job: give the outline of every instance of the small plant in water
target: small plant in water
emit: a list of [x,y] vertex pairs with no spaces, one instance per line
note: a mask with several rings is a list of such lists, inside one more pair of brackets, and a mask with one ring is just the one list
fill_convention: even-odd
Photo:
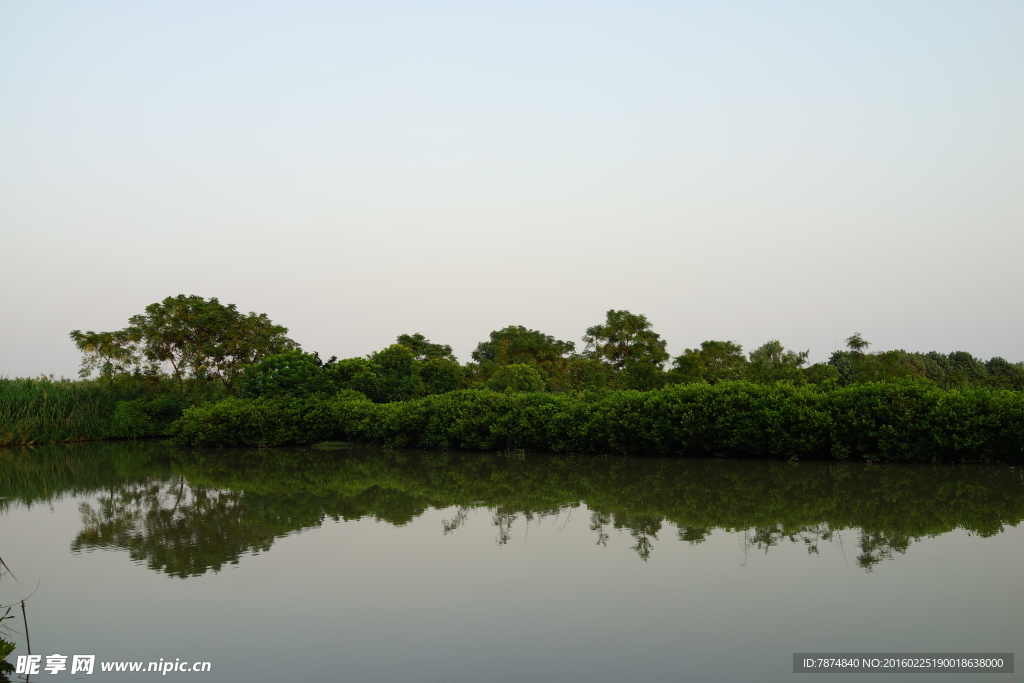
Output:
[[510,459],[515,460],[525,460],[526,454],[526,450],[521,448],[517,449],[510,448],[505,451],[505,455]]
[[[0,637],[0,681],[8,681],[10,673],[14,672],[15,667],[11,663],[7,661],[7,657],[13,652],[16,646],[15,643],[7,641],[2,637]],[[3,622],[10,619],[14,619],[14,616],[10,615],[11,608],[9,605],[1,617],[0,615],[0,628],[6,632]]]

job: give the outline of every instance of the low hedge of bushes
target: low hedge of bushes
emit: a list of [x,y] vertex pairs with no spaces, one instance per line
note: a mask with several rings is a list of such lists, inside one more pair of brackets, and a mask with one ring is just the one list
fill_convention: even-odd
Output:
[[675,385],[652,391],[616,391],[570,394],[524,393],[465,390],[400,402],[375,404],[356,392],[327,396],[233,399],[188,408],[170,430],[176,443],[187,446],[272,446],[341,440],[404,448],[467,450],[514,450],[563,453],[614,453],[775,458],[830,457],[841,459],[959,461],[1024,459],[1024,393],[982,388],[946,390],[924,381],[837,385],[795,387],[785,383],[767,386],[745,382]]

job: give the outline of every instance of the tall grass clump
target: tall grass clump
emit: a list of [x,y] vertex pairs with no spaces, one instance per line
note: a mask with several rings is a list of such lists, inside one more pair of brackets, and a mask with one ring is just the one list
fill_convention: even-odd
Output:
[[43,377],[36,379],[15,378],[0,378],[0,446],[91,440],[106,437],[117,398],[108,388],[96,382],[78,382],[64,379],[58,380]]

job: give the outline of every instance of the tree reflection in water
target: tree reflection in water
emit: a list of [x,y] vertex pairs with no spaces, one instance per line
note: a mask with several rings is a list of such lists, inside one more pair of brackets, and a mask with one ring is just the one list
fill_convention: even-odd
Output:
[[73,552],[102,548],[127,549],[132,560],[145,563],[148,568],[182,578],[200,575],[211,569],[218,572],[225,563],[236,564],[244,553],[269,550],[275,538],[288,531],[288,524],[267,525],[263,519],[251,524],[243,493],[189,486],[180,474],[175,480],[153,481],[127,485],[99,495],[94,504],[80,504],[83,526],[72,544]]
[[820,543],[835,543],[850,563],[867,570],[907,552],[915,540],[960,528],[985,537],[1024,520],[1024,480],[1019,469],[995,465],[874,465],[851,463],[543,456],[510,457],[506,454],[296,449],[250,451],[182,452],[160,445],[99,444],[77,448],[45,448],[2,454],[0,514],[13,503],[30,505],[70,494],[94,496],[81,506],[83,526],[71,547],[76,552],[100,548],[127,550],[132,560],[176,577],[196,576],[239,561],[243,555],[269,550],[276,538],[332,520],[374,519],[401,527],[431,509],[452,509],[442,522],[439,537],[459,532],[475,509],[488,509],[498,545],[510,542],[516,524],[566,523],[577,507],[586,506],[597,545],[606,546],[613,531],[628,532],[638,558],[652,562],[665,525],[673,526],[678,540],[697,546],[718,530],[739,534],[745,555],[787,543],[804,544],[810,556],[819,553]]

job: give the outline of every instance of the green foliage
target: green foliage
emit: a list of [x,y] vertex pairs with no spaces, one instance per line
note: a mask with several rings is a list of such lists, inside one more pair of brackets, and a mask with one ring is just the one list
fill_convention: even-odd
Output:
[[624,367],[614,383],[615,388],[640,390],[645,391],[661,388],[666,382],[666,376],[658,363],[649,358],[640,360],[629,359],[625,362]]
[[456,361],[449,358],[440,357],[438,358],[430,358],[419,362],[419,373],[423,392],[428,395],[445,393],[466,387],[466,373],[462,366]]
[[1024,364],[1012,364],[1001,358],[994,358],[985,363],[966,352],[954,352],[947,355],[938,352],[914,353],[901,350],[893,350],[884,352],[869,354],[853,351],[835,351],[827,362],[835,367],[841,384],[848,385],[869,382],[888,382],[909,379],[926,379],[943,388],[954,389],[973,387],[984,387],[1024,391]]
[[846,342],[847,347],[854,353],[861,353],[871,346],[871,343],[863,339],[861,333],[856,332],[847,339]]
[[564,371],[551,377],[547,381],[547,387],[549,391],[559,392],[566,391],[572,392],[602,390],[616,386],[622,373],[599,359],[579,356],[573,356],[568,359]]
[[839,372],[835,366],[824,363],[817,363],[803,370],[806,383],[817,384],[822,384],[828,382],[838,382],[839,378]]
[[245,370],[246,375],[241,385],[243,398],[306,397],[316,394],[332,395],[341,390],[357,391],[377,402],[404,400],[428,394],[443,393],[461,388],[465,385],[465,373],[457,361],[443,355],[420,349],[421,354],[434,356],[426,360],[416,360],[416,351],[397,343],[364,359],[356,358],[337,361],[333,358],[323,364],[316,353],[310,354],[295,350],[269,356]]
[[[136,438],[165,435],[171,422],[177,418],[188,403],[179,396],[173,382],[157,378],[128,375],[106,380],[55,380],[50,378],[30,379],[0,379],[0,446],[80,441],[110,438]],[[204,394],[209,399],[219,398],[214,391]]]
[[[16,670],[11,663],[7,661],[7,657],[16,649],[15,643],[6,640],[0,636],[0,681],[9,680],[8,675]],[[8,620],[12,620],[16,617],[10,615],[11,607],[7,606],[0,618],[0,627],[5,633],[9,630],[3,622]]]
[[239,445],[272,446],[297,443],[305,444],[344,439],[346,426],[358,425],[373,405],[361,392],[342,390],[333,396],[314,395],[306,398],[288,397],[248,399],[229,398],[220,402],[189,407],[171,427],[171,435],[177,443],[193,446],[232,446]]
[[[857,411],[837,413],[837,389],[871,385],[864,396],[915,387],[914,406],[937,400],[931,390],[961,390],[974,407],[990,405],[969,389],[1024,392],[1024,365],[996,357],[984,362],[963,351],[914,353],[901,350],[867,353],[870,344],[857,332],[846,340],[847,349],[833,353],[828,363],[806,367],[808,353],[787,350],[775,339],[744,356],[742,346],[730,341],[707,341],[675,358],[672,370],[664,372],[665,344],[644,315],[609,309],[604,323],[586,329],[586,352],[575,356],[575,344],[517,325],[495,331],[473,351],[473,364],[459,365],[449,345],[435,344],[419,333],[398,335],[398,343],[365,357],[323,363],[318,355],[305,353],[263,314],[243,313],[214,299],[180,295],[152,304],[116,332],[71,332],[71,337],[83,354],[81,376],[99,375],[98,380],[0,380],[0,445],[166,435],[187,401],[195,405],[239,394],[246,399],[282,400],[252,404],[259,417],[244,438],[233,436],[226,425],[204,435],[178,437],[191,443],[305,443],[284,422],[274,423],[262,415],[269,405],[285,406],[306,421],[329,397],[339,394],[338,404],[350,404],[354,391],[376,404],[422,402],[383,410],[378,424],[390,424],[393,416],[440,410],[451,393],[469,389],[518,394],[509,401],[527,401],[523,395],[545,392],[563,397],[531,398],[530,415],[571,413],[584,420],[571,435],[558,433],[546,441],[535,436],[553,427],[530,423],[528,442],[543,450],[574,447],[587,452],[626,450],[640,452],[646,443],[673,443],[678,452],[741,453],[739,432],[720,431],[716,437],[675,436],[678,424],[655,438],[633,430],[631,417],[613,428],[638,439],[634,445],[592,430],[614,424],[608,416],[640,399],[638,392],[650,392],[649,400],[666,401],[672,386],[723,384],[720,394],[692,386],[686,402],[691,412],[708,400],[720,410],[741,410],[731,418],[738,429],[753,433],[792,418],[793,406],[816,406],[791,436],[813,423],[816,437],[807,436],[806,453],[872,457],[926,457],[924,444],[893,446],[869,429],[859,442],[848,429]],[[931,414],[926,425],[933,445],[995,458],[990,445],[1000,441],[991,429],[982,429],[973,408],[963,409],[964,424],[939,426]],[[347,425],[317,429],[375,439],[392,439],[388,432]],[[479,442],[490,444],[503,417],[479,407],[485,393],[473,393],[471,403],[488,416],[488,437]],[[424,443],[456,443],[444,430],[425,432]],[[783,392],[805,387],[809,394],[763,397],[756,385]],[[223,409],[239,425],[248,404],[232,403]],[[219,419],[215,408],[181,423]],[[1012,444],[1020,425],[1010,422],[1003,436]],[[741,412],[765,402],[757,420]],[[911,441],[910,423],[892,428]],[[443,423],[443,411],[431,417],[432,431]],[[1011,405],[1013,398],[991,399],[1000,405]],[[972,434],[952,439],[950,429]],[[782,447],[759,445],[753,441],[753,451]],[[725,386],[746,381],[744,390]],[[509,444],[526,438],[516,431]]]
[[182,396],[186,394],[185,381],[201,383],[217,379],[230,391],[243,372],[244,367],[255,363],[265,356],[296,348],[296,343],[286,337],[287,328],[273,324],[265,314],[241,314],[233,304],[223,305],[215,298],[207,300],[197,296],[178,295],[147,306],[144,313],[130,317],[128,328],[114,332],[71,331],[70,336],[83,355],[81,377],[88,377],[97,370],[103,378],[131,373],[148,376],[160,374],[164,366],[169,366]]
[[615,453],[782,458],[817,457],[899,460],[1011,460],[1024,458],[1024,396],[1015,392],[975,389],[949,392],[926,382],[865,384],[843,388],[831,383],[798,387],[788,383],[765,386],[743,381],[674,385],[646,392],[625,390],[575,394],[522,393],[469,390],[380,405],[346,399],[291,399],[280,402],[235,400],[189,409],[173,427],[177,442],[187,446],[300,444],[332,440],[373,441],[396,447],[484,450],[523,449],[536,452]]
[[545,386],[544,380],[535,365],[522,363],[515,363],[507,365],[500,366],[487,382],[488,387],[497,391],[528,392],[539,392],[544,390]]
[[669,372],[671,382],[682,383],[704,381],[713,384],[722,381],[733,381],[746,378],[748,362],[740,345],[730,341],[712,341],[702,341],[700,349],[686,349],[683,354],[674,359],[674,368]]
[[126,401],[119,401],[115,406],[107,432],[108,436],[116,438],[140,438],[162,436],[167,436],[171,424],[182,415],[184,410],[191,404],[177,396],[167,396],[137,399]]
[[646,362],[659,367],[670,357],[665,349],[665,343],[657,333],[653,332],[651,324],[645,315],[633,314],[625,310],[608,310],[605,323],[588,328],[584,337],[589,355],[603,360],[620,370],[625,369],[629,363]]
[[[287,396],[306,396],[316,393],[335,393],[337,387],[329,373],[324,371],[324,365],[317,353],[307,353],[297,350],[289,350],[282,353],[269,355],[254,365],[246,367],[241,385],[241,395],[246,398]],[[333,358],[328,365],[334,362]]]
[[810,351],[798,352],[786,350],[778,340],[771,340],[749,354],[750,361],[746,376],[752,381],[764,384],[770,384],[780,380],[791,381],[798,384],[806,382],[806,374],[802,371]]
[[479,380],[485,383],[504,366],[513,365],[533,365],[545,381],[549,379],[556,378],[565,373],[569,362],[567,356],[575,349],[575,343],[558,340],[551,336],[522,326],[510,326],[500,330],[491,332],[489,341],[481,342],[470,356],[477,362],[475,369]]
[[403,346],[412,351],[416,360],[423,361],[445,359],[455,361],[451,346],[432,343],[419,333],[411,335],[399,335],[396,340],[398,344]]
[[338,361],[324,369],[324,374],[337,387],[342,390],[357,391],[374,400],[380,400],[380,394],[383,382],[381,368],[369,360],[362,358],[352,358]]
[[0,680],[9,680],[8,675],[14,672],[16,668],[6,658],[14,651],[16,647],[15,643],[9,642],[0,637]]
[[0,379],[0,446],[98,439],[106,436],[110,419],[118,399],[117,395],[108,387],[96,382],[77,382],[44,378],[36,379]]
[[1024,363],[1013,364],[1000,357],[994,357],[985,363],[987,374],[987,385],[998,388],[1024,391]]
[[379,378],[379,389],[373,398],[377,401],[386,402],[409,400],[423,394],[422,383],[419,376],[418,367],[413,351],[399,344],[394,344],[384,349],[371,354],[370,358],[374,365]]

